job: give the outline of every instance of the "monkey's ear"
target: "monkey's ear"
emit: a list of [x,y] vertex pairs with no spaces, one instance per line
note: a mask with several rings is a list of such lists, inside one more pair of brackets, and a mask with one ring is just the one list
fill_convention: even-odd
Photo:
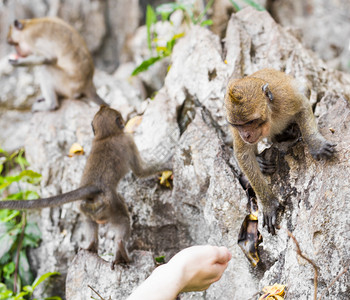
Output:
[[268,84],[269,83],[267,83],[263,85],[262,88],[262,89],[265,94],[269,99],[271,101],[273,101],[273,95],[269,89]]
[[24,26],[19,20],[15,20],[14,23],[15,28],[19,29],[17,30],[22,30]]
[[124,125],[123,119],[119,116],[116,117],[116,122],[117,126],[121,129],[124,129],[125,126]]

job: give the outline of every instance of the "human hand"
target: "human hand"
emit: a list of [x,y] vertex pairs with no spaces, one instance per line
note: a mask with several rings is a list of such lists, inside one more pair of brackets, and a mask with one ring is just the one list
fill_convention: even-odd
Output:
[[168,272],[172,272],[172,270],[181,269],[181,275],[179,284],[181,288],[180,292],[199,291],[205,290],[213,283],[220,279],[232,256],[228,249],[225,247],[220,247],[207,245],[205,246],[192,246],[181,251],[172,258],[167,264]]
[[201,291],[207,289],[213,283],[220,279],[232,256],[226,247],[220,247],[207,245],[205,246],[195,246],[184,249],[178,253],[167,263],[156,268],[150,276],[129,296],[127,300],[173,300],[180,292]]

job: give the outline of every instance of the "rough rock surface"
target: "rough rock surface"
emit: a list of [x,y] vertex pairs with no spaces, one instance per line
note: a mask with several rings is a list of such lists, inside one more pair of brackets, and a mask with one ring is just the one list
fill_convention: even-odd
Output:
[[[287,284],[287,299],[310,299],[313,294],[313,268],[296,254],[294,242],[287,236],[286,229],[294,233],[304,253],[319,265],[319,292],[349,263],[350,255],[349,221],[350,191],[348,171],[349,167],[350,75],[329,69],[314,53],[304,49],[298,39],[274,22],[268,14],[248,8],[231,17],[227,28],[224,48],[218,36],[203,27],[194,27],[176,44],[171,60],[172,66],[165,79],[164,87],[146,107],[141,124],[135,134],[135,140],[146,161],[165,159],[173,153],[174,177],[172,190],[159,186],[156,176],[145,179],[137,179],[129,173],[120,184],[118,190],[125,198],[131,215],[133,232],[130,245],[135,257],[129,268],[119,267],[113,272],[108,269],[108,265],[95,256],[82,251],[74,258],[79,246],[83,246],[81,217],[73,203],[54,209],[44,209],[33,214],[42,232],[43,240],[39,248],[31,252],[31,257],[39,273],[57,270],[64,275],[51,285],[51,291],[63,290],[63,282],[69,266],[66,284],[67,299],[79,299],[82,294],[87,297],[94,295],[87,287],[88,283],[106,299],[124,299],[152,271],[152,257],[165,255],[167,261],[174,253],[187,246],[207,243],[227,246],[233,254],[233,258],[221,280],[204,292],[183,294],[180,299],[251,299],[265,286],[276,283]],[[247,197],[238,180],[240,172],[232,156],[231,141],[225,121],[223,101],[226,84],[230,76],[243,76],[265,67],[273,67],[284,71],[311,85],[311,97],[322,133],[337,144],[337,155],[330,161],[314,161],[302,141],[284,149],[279,158],[278,171],[268,180],[286,208],[280,219],[280,228],[275,236],[270,235],[258,222],[263,241],[259,248],[261,261],[256,268],[252,268],[237,244],[238,233],[247,211]],[[43,174],[41,196],[47,196],[70,190],[78,186],[84,165],[91,146],[90,122],[97,108],[78,101],[66,100],[58,111],[47,113],[35,113],[30,124],[30,133],[26,141],[26,153],[33,169]],[[327,299],[346,300],[350,292],[350,277],[348,272],[341,277],[326,295]],[[109,262],[114,246],[105,225],[100,230],[99,255]],[[72,142],[79,142],[87,152],[85,156],[66,157]],[[126,116],[138,111],[137,104],[125,108],[125,102],[113,101],[113,107],[123,110]],[[40,296],[46,295],[42,290],[38,290]]]
[[328,62],[328,64],[336,68],[349,71],[350,67],[349,63],[350,59],[349,39],[350,29],[348,25],[349,21],[350,3],[346,0],[323,0],[301,1],[284,1],[278,0],[276,1],[269,1],[269,8],[275,19],[283,26],[291,26],[298,29],[301,34],[301,39],[304,45],[310,49],[318,53],[320,57]]
[[[71,266],[68,271],[67,282],[70,282],[66,290],[66,295],[67,299],[81,300],[90,299],[98,299],[100,295],[105,299],[115,300],[124,299],[131,293],[133,287],[138,285],[144,281],[154,268],[154,262],[153,258],[149,252],[141,251],[135,251],[133,257],[136,262],[129,266],[117,266],[115,271],[112,271],[109,264],[96,255],[84,250],[80,250],[73,260]],[[105,277],[111,278],[106,282]],[[142,268],[142,272],[138,271]]]
[[[208,243],[228,246],[233,254],[233,259],[222,279],[205,292],[184,294],[181,299],[237,299],[253,297],[263,286],[279,282],[287,285],[289,299],[309,299],[313,293],[313,268],[297,256],[294,244],[287,235],[286,229],[293,232],[305,253],[317,263],[320,269],[320,291],[348,264],[349,256],[347,211],[349,207],[349,194],[347,182],[336,178],[346,177],[346,170],[349,166],[349,155],[345,138],[349,133],[345,123],[349,115],[348,91],[349,76],[329,69],[312,53],[304,49],[296,38],[276,24],[266,13],[259,13],[251,9],[247,9],[231,18],[226,37],[226,58],[221,48],[219,39],[206,29],[195,27],[176,45],[172,58],[172,66],[166,78],[162,96],[158,96],[147,109],[143,117],[138,138],[143,133],[145,153],[152,140],[162,140],[165,136],[163,126],[167,127],[175,121],[166,117],[177,107],[179,129],[186,125],[179,115],[186,101],[190,103],[191,123],[183,128],[174,153],[174,187],[168,201],[171,220],[176,224],[181,224],[182,230],[177,227],[172,233],[185,245]],[[237,179],[239,172],[232,158],[232,150],[224,144],[227,134],[222,106],[225,84],[231,74],[244,75],[267,66],[285,70],[312,86],[312,101],[316,105],[322,133],[331,140],[337,142],[337,156],[329,162],[313,160],[302,142],[287,150],[280,158],[279,170],[270,180],[286,209],[280,220],[281,228],[276,236],[271,236],[259,225],[264,241],[260,247],[261,263],[253,270],[237,245],[238,232],[246,212],[246,197]],[[348,294],[349,277],[346,273],[331,289],[330,299],[346,299]],[[139,210],[136,218],[134,235],[140,234],[138,220],[144,218],[143,231],[147,226],[147,219]],[[343,176],[334,176],[334,172],[343,172]],[[158,113],[165,108],[169,109],[163,115]],[[159,131],[159,136],[146,133]],[[328,130],[329,126],[335,130],[333,134]],[[159,130],[153,128],[159,124]]]

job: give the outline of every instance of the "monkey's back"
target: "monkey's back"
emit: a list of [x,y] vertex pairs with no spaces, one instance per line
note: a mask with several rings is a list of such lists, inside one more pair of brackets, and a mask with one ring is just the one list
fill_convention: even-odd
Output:
[[22,20],[25,24],[23,31],[26,36],[27,34],[26,40],[33,44],[33,48],[40,54],[57,58],[57,63],[53,66],[65,72],[69,76],[82,80],[86,78],[92,80],[94,70],[93,61],[86,44],[84,40],[78,32],[71,26],[59,18],[53,17],[48,17],[44,18]]
[[[126,174],[129,170],[129,157],[130,149],[125,149],[129,146],[128,136],[121,134],[123,135],[117,135],[98,140],[94,139],[92,146],[91,152],[88,158],[81,181],[81,186],[90,185],[98,186],[102,190],[111,188],[115,189],[118,183]],[[121,147],[122,144],[125,147]]]

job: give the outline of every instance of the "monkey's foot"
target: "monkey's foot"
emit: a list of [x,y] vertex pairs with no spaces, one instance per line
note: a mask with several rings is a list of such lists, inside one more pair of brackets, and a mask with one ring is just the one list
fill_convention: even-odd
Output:
[[53,106],[52,104],[47,102],[44,98],[39,98],[41,99],[37,99],[35,103],[32,106],[32,112],[47,111],[54,110],[58,108],[58,106],[54,104]]
[[92,241],[86,249],[86,250],[91,252],[96,253],[98,252],[98,243],[97,243],[94,241]]
[[336,150],[335,149],[336,144],[332,142],[325,140],[321,142],[323,143],[318,143],[320,144],[317,148],[315,147],[310,147],[310,152],[314,159],[318,160],[322,158],[331,158],[334,154]]
[[131,261],[124,246],[124,244],[122,240],[119,240],[117,244],[117,248],[118,246],[116,253],[115,258],[111,263],[111,270],[114,270],[115,265],[124,263],[127,264]]

